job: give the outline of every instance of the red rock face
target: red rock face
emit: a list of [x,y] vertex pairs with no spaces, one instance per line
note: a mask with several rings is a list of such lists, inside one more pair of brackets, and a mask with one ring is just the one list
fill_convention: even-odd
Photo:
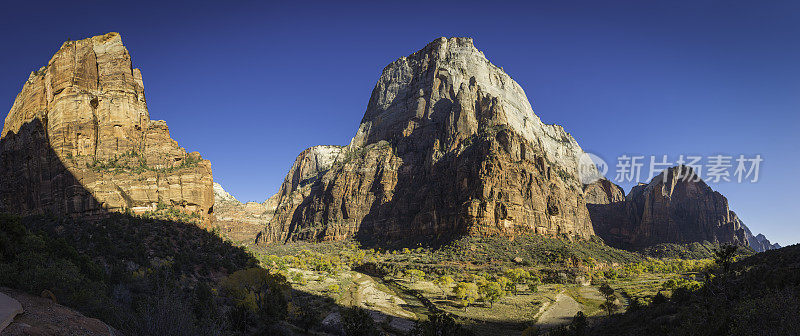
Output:
[[358,131],[349,145],[322,153],[315,147],[300,154],[277,195],[278,205],[261,241],[270,242],[301,240],[323,241],[355,238],[367,243],[406,242],[432,243],[467,234],[482,235],[561,234],[573,237],[587,237],[594,234],[577,174],[577,159],[584,152],[560,126],[544,125],[533,112],[521,87],[499,68],[491,64],[473,45],[471,39],[442,37],[418,52],[397,60],[385,68],[375,88]]
[[165,121],[151,120],[146,106],[141,71],[132,68],[129,54],[118,33],[108,34],[64,43],[46,66],[31,74],[6,118],[0,138],[0,210],[22,215],[37,214],[68,214],[78,216],[98,216],[109,211],[130,211],[137,213],[156,210],[161,205],[175,207],[200,222],[208,223],[213,203],[211,164],[197,153],[188,153],[171,139]]
[[[687,243],[705,241],[743,245],[747,245],[745,231],[739,219],[728,207],[727,199],[697,178],[691,168],[682,166],[672,168],[656,177],[648,184],[641,184],[633,188],[630,194],[620,199],[614,191],[612,196],[592,198],[588,207],[596,232],[609,244],[617,247],[637,249],[661,243]],[[591,190],[593,194],[601,194],[596,190],[615,190],[619,188],[606,180],[602,180],[586,186],[587,193]]]

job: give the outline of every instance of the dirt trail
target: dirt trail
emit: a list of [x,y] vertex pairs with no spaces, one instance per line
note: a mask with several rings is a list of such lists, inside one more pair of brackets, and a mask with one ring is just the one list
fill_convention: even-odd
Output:
[[537,323],[540,327],[547,328],[569,323],[577,312],[582,310],[583,306],[576,301],[571,297],[563,293],[559,293],[556,297],[555,302],[551,303],[549,307],[539,316]]
[[[573,298],[561,291],[556,297],[554,302],[550,304],[547,308],[538,318],[537,325],[543,328],[547,328],[570,323],[577,312],[581,311],[585,311],[585,307],[579,303]],[[602,299],[602,296],[596,287],[584,287],[580,289],[580,295],[585,298],[592,299]]]
[[397,331],[401,334],[406,334],[415,326],[417,318],[416,314],[403,308],[409,304],[400,297],[390,291],[386,291],[379,285],[378,280],[370,276],[356,272],[352,272],[352,284],[344,294],[341,303],[347,306],[358,306],[367,309],[374,320],[379,323],[387,323],[391,330]]

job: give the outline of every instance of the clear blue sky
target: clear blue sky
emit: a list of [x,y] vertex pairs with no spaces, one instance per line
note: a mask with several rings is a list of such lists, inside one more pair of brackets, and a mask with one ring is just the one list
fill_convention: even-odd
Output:
[[347,144],[354,133],[382,67],[397,58],[412,53],[438,36],[469,36],[494,64],[501,66],[523,86],[542,121],[564,125],[585,149],[613,162],[621,154],[699,154],[762,155],[761,181],[749,184],[714,184],[751,228],[784,245],[799,242],[797,169],[800,164],[800,3],[789,1],[554,1],[512,4],[497,1],[440,3],[396,1],[391,4],[290,1],[289,5],[242,1],[130,2],[95,1],[17,2],[0,4],[0,31],[4,37],[0,71],[0,105],[7,111],[30,71],[43,66],[65,39],[79,39],[112,31],[120,32],[136,66],[142,69],[151,118],[167,120],[174,138],[190,151],[196,150],[212,161],[215,179],[241,200],[263,200],[275,192],[297,154],[306,147],[321,144]]

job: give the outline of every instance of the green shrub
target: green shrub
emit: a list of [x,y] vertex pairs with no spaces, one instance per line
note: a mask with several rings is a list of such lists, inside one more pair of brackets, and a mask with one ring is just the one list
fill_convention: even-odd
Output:
[[411,332],[411,336],[469,336],[474,334],[457,323],[453,317],[445,313],[436,313],[431,315],[427,321],[423,321],[417,324]]
[[275,273],[271,273],[263,268],[256,267],[242,270],[235,272],[222,281],[221,286],[228,295],[236,300],[238,305],[247,307],[253,312],[258,314],[261,319],[271,322],[279,321],[285,319],[287,315],[287,308],[286,293],[290,287],[286,279],[283,275]]
[[356,307],[354,308],[346,308],[341,311],[342,321],[342,325],[346,336],[377,336],[382,334],[378,329],[377,325],[368,312],[362,308]]

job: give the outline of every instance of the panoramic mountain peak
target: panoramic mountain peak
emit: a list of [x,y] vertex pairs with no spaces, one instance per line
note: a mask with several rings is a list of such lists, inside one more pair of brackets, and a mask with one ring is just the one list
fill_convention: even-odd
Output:
[[526,234],[561,235],[584,237],[593,235],[578,170],[578,161],[585,154],[572,137],[559,126],[543,124],[534,113],[522,88],[500,68],[488,61],[469,38],[438,38],[410,56],[400,58],[387,66],[376,83],[360,125],[350,144],[344,147],[312,147],[299,155],[274,199],[277,204],[275,213],[261,239],[265,241],[358,239],[366,243],[414,241],[429,243],[464,235]]
[[395,62],[388,65],[384,70],[390,67],[398,61],[409,58],[416,58],[418,59],[427,57],[433,59],[445,59],[451,57],[458,57],[467,54],[473,55],[476,54],[485,59],[485,57],[482,52],[475,47],[473,39],[469,37],[446,37],[442,36],[431,41],[424,47],[411,55],[401,57]]
[[213,185],[213,190],[215,199],[215,203],[219,204],[220,203],[224,202],[237,203],[241,203],[233,196],[226,191],[223,186],[218,183],[214,182]]
[[[64,42],[59,49],[46,65],[31,73],[17,97],[5,121],[1,137],[5,137],[8,132],[17,132],[22,125],[36,118],[42,119],[41,110],[49,108],[59,109],[70,101],[66,98],[81,93],[85,94],[87,109],[102,109],[98,95],[117,91],[131,98],[123,103],[130,107],[129,114],[117,116],[130,120],[139,120],[146,112],[143,84],[140,70],[132,67],[129,53],[122,43],[121,36],[117,33],[110,33],[81,40]],[[68,120],[52,120],[60,123]]]
[[188,153],[171,138],[165,121],[151,119],[147,109],[141,72],[132,66],[130,55],[118,33],[109,33],[85,39],[65,42],[45,66],[32,73],[17,96],[5,120],[0,138],[0,210],[22,215],[50,213],[80,216],[101,216],[110,211],[130,211],[136,213],[156,213],[170,207],[176,208],[193,220],[209,223],[214,200],[210,162],[202,159],[199,153]]
[[578,162],[583,152],[576,142],[561,126],[543,124],[534,112],[523,88],[499,67],[494,65],[474,46],[472,38],[438,38],[421,50],[393,62],[384,69],[373,91],[360,126],[351,143],[351,147],[361,147],[381,141],[395,142],[398,138],[411,138],[438,139],[437,146],[444,151],[455,149],[471,137],[489,128],[508,128],[527,142],[541,149],[548,161],[554,162],[570,171],[577,169]]

